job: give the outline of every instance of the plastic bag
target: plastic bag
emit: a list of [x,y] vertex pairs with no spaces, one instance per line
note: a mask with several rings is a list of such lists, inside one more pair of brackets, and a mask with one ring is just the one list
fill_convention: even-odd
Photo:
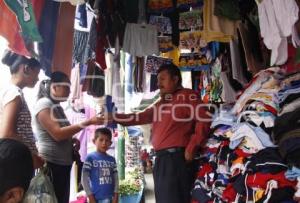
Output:
[[37,174],[31,181],[30,185],[27,192],[26,193],[24,198],[23,203],[58,203],[57,200],[52,183],[49,178],[46,174],[46,169],[45,167],[41,169],[40,169]]

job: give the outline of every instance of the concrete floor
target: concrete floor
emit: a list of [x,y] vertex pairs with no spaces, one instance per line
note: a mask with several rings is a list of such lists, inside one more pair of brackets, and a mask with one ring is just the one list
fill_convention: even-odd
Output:
[[155,203],[154,186],[153,180],[153,176],[152,173],[146,173],[145,176],[145,181],[146,181],[144,193],[145,197],[145,203]]

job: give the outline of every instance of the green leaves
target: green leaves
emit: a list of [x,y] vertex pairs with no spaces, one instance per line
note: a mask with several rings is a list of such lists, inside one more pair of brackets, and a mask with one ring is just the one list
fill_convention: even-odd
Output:
[[127,173],[124,180],[120,180],[119,187],[119,194],[122,196],[137,194],[142,189],[143,179],[143,175],[141,171],[138,169],[136,169],[132,171]]

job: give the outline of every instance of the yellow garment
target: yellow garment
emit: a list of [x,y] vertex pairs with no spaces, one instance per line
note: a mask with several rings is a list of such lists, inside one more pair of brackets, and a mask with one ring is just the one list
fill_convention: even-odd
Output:
[[174,64],[177,66],[179,66],[179,61],[180,51],[178,47],[174,46],[174,49],[170,51],[165,53],[161,53],[161,55],[159,56],[166,58],[172,59]]
[[204,25],[203,38],[208,42],[214,41],[223,42],[230,42],[234,36],[237,36],[236,32],[237,24],[238,21],[232,21],[228,19],[221,17],[216,16],[212,13],[214,13],[214,8],[215,0],[204,0],[203,13]]
[[261,189],[257,189],[259,190],[255,191],[255,198],[254,202],[256,202],[261,199],[264,195],[265,190]]

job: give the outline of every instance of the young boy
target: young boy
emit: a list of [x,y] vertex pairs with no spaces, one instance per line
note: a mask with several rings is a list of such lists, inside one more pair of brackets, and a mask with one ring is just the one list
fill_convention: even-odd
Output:
[[82,173],[82,181],[83,187],[88,197],[90,203],[118,203],[118,176],[116,162],[114,158],[106,153],[112,143],[112,135],[110,130],[106,128],[98,128],[95,132],[93,141],[96,146],[96,151],[88,155],[84,163]]
[[0,140],[0,203],[18,203],[22,202],[23,197],[28,188],[34,172],[32,156],[29,148],[22,143],[12,139],[4,138]]

